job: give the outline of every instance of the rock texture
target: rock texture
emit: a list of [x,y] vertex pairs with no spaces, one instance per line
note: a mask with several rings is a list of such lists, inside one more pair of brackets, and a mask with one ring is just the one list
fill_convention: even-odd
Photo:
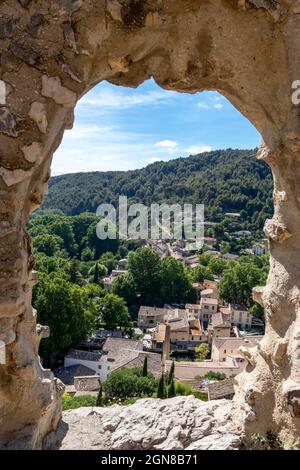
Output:
[[170,450],[238,450],[241,444],[241,437],[233,432],[232,421],[230,414],[231,402],[226,400],[222,400],[205,403],[191,396],[164,400],[146,399],[140,400],[133,405],[124,407],[116,405],[111,407],[105,408],[92,407],[66,411],[56,433],[49,436],[46,444],[46,448],[59,448],[63,450],[81,449],[88,450],[102,450],[106,449],[123,450],[147,450],[151,449]]
[[41,448],[45,436],[56,427],[60,417],[59,397],[62,389],[50,372],[42,369],[38,355],[38,346],[41,336],[36,328],[36,313],[31,306],[32,272],[34,261],[31,252],[31,243],[26,231],[28,215],[40,205],[47,190],[52,155],[60,143],[65,129],[72,126],[75,102],[102,79],[114,84],[135,87],[152,76],[162,88],[190,93],[208,89],[220,91],[249,119],[261,134],[264,142],[258,155],[272,167],[275,183],[274,198],[275,210],[273,219],[267,222],[265,231],[270,243],[271,261],[267,285],[256,290],[255,296],[265,309],[267,321],[266,337],[255,351],[243,352],[249,363],[245,371],[238,379],[232,414],[236,426],[246,442],[252,432],[264,433],[270,430],[278,434],[285,445],[300,446],[300,249],[300,129],[299,106],[291,101],[293,83],[300,79],[300,3],[294,0],[92,0],[2,0],[0,7],[0,77],[6,88],[5,101],[0,107],[0,338],[6,345],[6,365],[0,365],[0,442],[2,447]]

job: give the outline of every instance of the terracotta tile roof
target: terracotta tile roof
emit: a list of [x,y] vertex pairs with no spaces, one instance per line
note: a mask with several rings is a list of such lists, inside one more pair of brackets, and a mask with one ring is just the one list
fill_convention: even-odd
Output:
[[201,298],[201,303],[209,304],[214,305],[218,305],[218,299],[212,298]]
[[256,346],[258,342],[262,340],[263,336],[247,336],[245,337],[238,338],[234,337],[216,338],[215,337],[214,344],[219,350],[222,346],[222,348],[227,349],[236,349],[242,346],[248,347],[252,347]]
[[153,340],[157,342],[162,342],[165,340],[166,330],[166,325],[162,323],[160,323],[154,333]]
[[219,307],[219,311],[224,315],[230,315],[231,313],[229,307]]

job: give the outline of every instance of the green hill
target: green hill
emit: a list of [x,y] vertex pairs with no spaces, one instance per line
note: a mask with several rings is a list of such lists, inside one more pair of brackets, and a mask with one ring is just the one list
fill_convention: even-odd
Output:
[[117,204],[118,195],[128,195],[129,203],[140,202],[149,205],[156,202],[179,203],[205,203],[205,216],[207,220],[223,220],[225,212],[242,212],[241,217],[243,227],[254,230],[261,230],[264,220],[271,215],[273,210],[272,197],[273,182],[270,169],[265,163],[256,159],[256,150],[225,149],[204,153],[186,158],[180,158],[165,162],[156,162],[144,168],[132,171],[120,171],[80,173],[63,175],[51,178],[49,182],[49,193],[42,208],[60,210],[67,215],[74,215],[86,211],[95,212],[98,205],[104,202]]

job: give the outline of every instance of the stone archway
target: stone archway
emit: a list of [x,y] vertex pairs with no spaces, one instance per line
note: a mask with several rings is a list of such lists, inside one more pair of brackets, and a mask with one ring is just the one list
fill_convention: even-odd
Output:
[[253,432],[277,431],[286,445],[300,445],[300,279],[299,257],[300,237],[300,192],[297,184],[300,176],[300,124],[298,108],[291,101],[291,84],[300,77],[300,2],[291,0],[144,0],[3,0],[0,9],[1,80],[6,84],[6,101],[0,108],[0,339],[6,344],[6,364],[0,366],[0,442],[3,447],[40,448],[47,433],[55,428],[60,418],[59,398],[61,390],[51,373],[42,369],[38,356],[39,340],[48,333],[47,328],[36,325],[36,312],[31,308],[32,270],[34,263],[26,227],[29,213],[41,204],[49,180],[52,155],[61,141],[64,130],[72,126],[74,105],[79,98],[99,81],[107,80],[114,84],[135,87],[151,76],[163,88],[191,93],[206,89],[219,90],[259,129],[265,143],[257,155],[271,165],[275,180],[274,200],[275,208],[274,218],[266,223],[265,232],[270,241],[271,267],[266,288],[256,288],[255,297],[265,308],[267,320],[266,337],[254,353],[243,351],[249,365],[237,381],[233,417],[237,428],[246,438]]

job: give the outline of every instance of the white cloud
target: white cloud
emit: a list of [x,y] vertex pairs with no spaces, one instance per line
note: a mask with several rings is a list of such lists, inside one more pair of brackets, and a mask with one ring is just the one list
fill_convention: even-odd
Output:
[[225,107],[226,99],[225,97],[215,92],[207,92],[205,97],[205,101],[201,101],[197,103],[197,107],[201,109],[211,110],[214,109],[218,110],[223,108]]
[[175,149],[177,146],[178,145],[176,141],[166,139],[155,143],[156,148],[157,147],[169,149]]
[[101,126],[91,125],[76,125],[76,123],[72,129],[65,132],[64,139],[68,140],[89,138],[93,136],[99,136],[111,132],[112,128],[107,126],[99,127]]
[[164,101],[168,100],[174,97],[174,92],[151,91],[143,93],[134,92],[136,93],[132,94],[129,92],[120,91],[117,87],[116,89],[104,89],[100,91],[94,93],[90,93],[79,101],[79,105],[86,105],[103,107],[118,108],[128,108],[133,106],[142,105],[149,105],[158,103]]
[[197,106],[202,109],[209,109],[209,106],[206,104],[202,102],[198,102]]
[[196,146],[198,145],[191,145],[185,149],[185,152],[189,154],[190,155],[196,155],[200,153],[208,152],[212,150],[212,146],[204,145]]

